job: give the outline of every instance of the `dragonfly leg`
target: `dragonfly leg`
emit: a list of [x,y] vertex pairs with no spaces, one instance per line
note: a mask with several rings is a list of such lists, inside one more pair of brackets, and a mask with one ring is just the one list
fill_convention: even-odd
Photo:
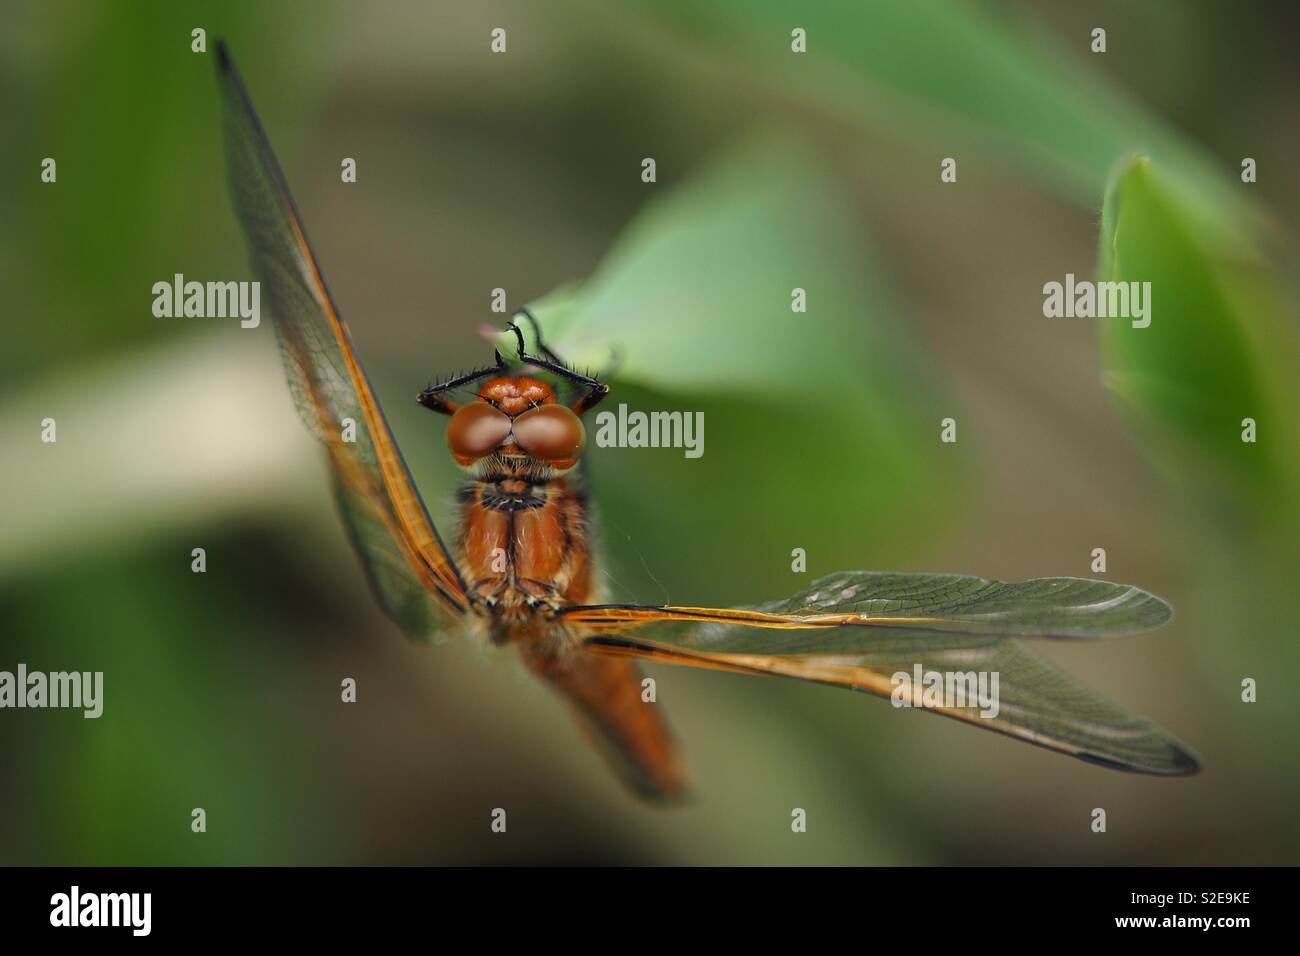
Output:
[[505,361],[498,351],[494,351],[495,365],[475,370],[452,378],[436,385],[429,385],[418,394],[417,400],[421,405],[438,412],[450,415],[460,408],[461,404],[443,397],[443,393],[465,386],[490,375],[499,375],[504,373],[506,369]]
[[[520,361],[552,373],[573,383],[587,388],[588,392],[569,407],[575,414],[581,415],[604,399],[609,394],[609,386],[593,377],[579,373],[567,367],[555,357],[554,353],[540,344],[539,337],[539,348],[544,352],[544,356],[534,356],[527,353],[522,330],[512,321],[507,327],[516,335],[518,357]],[[536,321],[527,310],[520,310],[533,322],[536,329]]]

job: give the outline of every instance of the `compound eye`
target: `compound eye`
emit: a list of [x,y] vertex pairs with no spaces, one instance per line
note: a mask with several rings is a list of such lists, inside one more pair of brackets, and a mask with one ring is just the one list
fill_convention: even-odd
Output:
[[578,416],[568,408],[562,405],[551,404],[535,407],[514,418],[513,429],[515,440],[522,449],[531,455],[546,462],[563,466],[570,466],[580,454],[585,442],[585,430]]
[[454,413],[447,427],[446,440],[448,447],[457,463],[461,465],[468,465],[496,450],[509,436],[512,424],[510,418],[494,407],[484,402],[475,402],[463,406]]

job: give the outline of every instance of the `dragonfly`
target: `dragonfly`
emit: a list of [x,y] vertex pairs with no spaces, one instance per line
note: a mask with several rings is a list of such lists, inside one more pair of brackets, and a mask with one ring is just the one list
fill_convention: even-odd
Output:
[[[751,675],[775,675],[866,692],[919,707],[1104,767],[1156,775],[1188,775],[1200,769],[1193,751],[1149,720],[1131,714],[1065,675],[1024,643],[1024,639],[1082,640],[1140,633],[1166,624],[1173,614],[1166,601],[1140,588],[1098,579],[1055,577],[1009,582],[952,574],[845,571],[824,576],[788,598],[740,608],[602,603],[584,449],[583,417],[611,393],[607,380],[572,369],[544,343],[538,323],[526,309],[505,330],[514,347],[495,348],[491,364],[422,388],[419,404],[448,418],[445,439],[452,458],[469,475],[457,494],[458,528],[449,545],[430,518],[330,293],[277,159],[224,42],[216,49],[228,169],[234,206],[272,314],[292,397],[307,427],[323,445],[339,513],[379,607],[409,637],[420,642],[456,630],[516,653],[527,670],[555,690],[612,768],[637,795],[672,802],[689,792],[682,754],[657,702],[644,692],[642,663],[660,663]],[[997,674],[997,712],[971,700],[905,689],[899,675]]]

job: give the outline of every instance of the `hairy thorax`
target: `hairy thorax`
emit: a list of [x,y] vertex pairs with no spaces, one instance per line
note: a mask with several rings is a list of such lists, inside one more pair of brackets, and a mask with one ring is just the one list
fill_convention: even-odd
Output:
[[561,639],[563,631],[549,622],[557,610],[568,605],[587,603],[591,596],[587,505],[584,492],[567,478],[534,478],[522,470],[503,469],[490,471],[463,486],[460,493],[460,521],[458,545],[462,571],[472,603],[488,625],[489,635],[495,643],[535,642]]

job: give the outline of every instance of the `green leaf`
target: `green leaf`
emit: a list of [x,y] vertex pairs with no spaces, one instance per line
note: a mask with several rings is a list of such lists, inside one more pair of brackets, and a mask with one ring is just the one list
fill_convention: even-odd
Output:
[[[761,141],[730,153],[669,195],[650,201],[587,283],[559,290],[533,307],[551,347],[577,367],[608,368],[614,355],[620,356],[612,394],[599,410],[679,410],[705,413],[705,452],[698,460],[671,449],[590,448],[600,505],[613,543],[630,537],[648,566],[680,565],[681,536],[690,534],[697,565],[717,568],[716,581],[737,585],[736,596],[762,596],[745,586],[744,568],[765,567],[770,580],[787,581],[793,547],[808,548],[813,573],[847,562],[894,561],[917,536],[938,533],[960,500],[938,487],[953,488],[952,471],[964,461],[937,440],[941,415],[882,282],[836,178],[801,148],[787,142]],[[792,311],[792,290],[806,290],[807,312]],[[504,354],[514,354],[513,336],[497,340]]]
[[[1157,460],[1172,477],[1231,504],[1237,513],[1268,502],[1284,486],[1283,475],[1293,469],[1289,449],[1294,448],[1294,429],[1278,408],[1283,389],[1293,389],[1282,369],[1271,365],[1288,352],[1281,291],[1275,275],[1255,249],[1246,229],[1226,210],[1204,200],[1145,157],[1128,161],[1114,177],[1105,197],[1099,255],[1102,280],[1150,283],[1150,326],[1139,329],[1125,319],[1100,319],[1105,380],[1133,414]],[[1243,442],[1243,419],[1256,421],[1257,442]]]

